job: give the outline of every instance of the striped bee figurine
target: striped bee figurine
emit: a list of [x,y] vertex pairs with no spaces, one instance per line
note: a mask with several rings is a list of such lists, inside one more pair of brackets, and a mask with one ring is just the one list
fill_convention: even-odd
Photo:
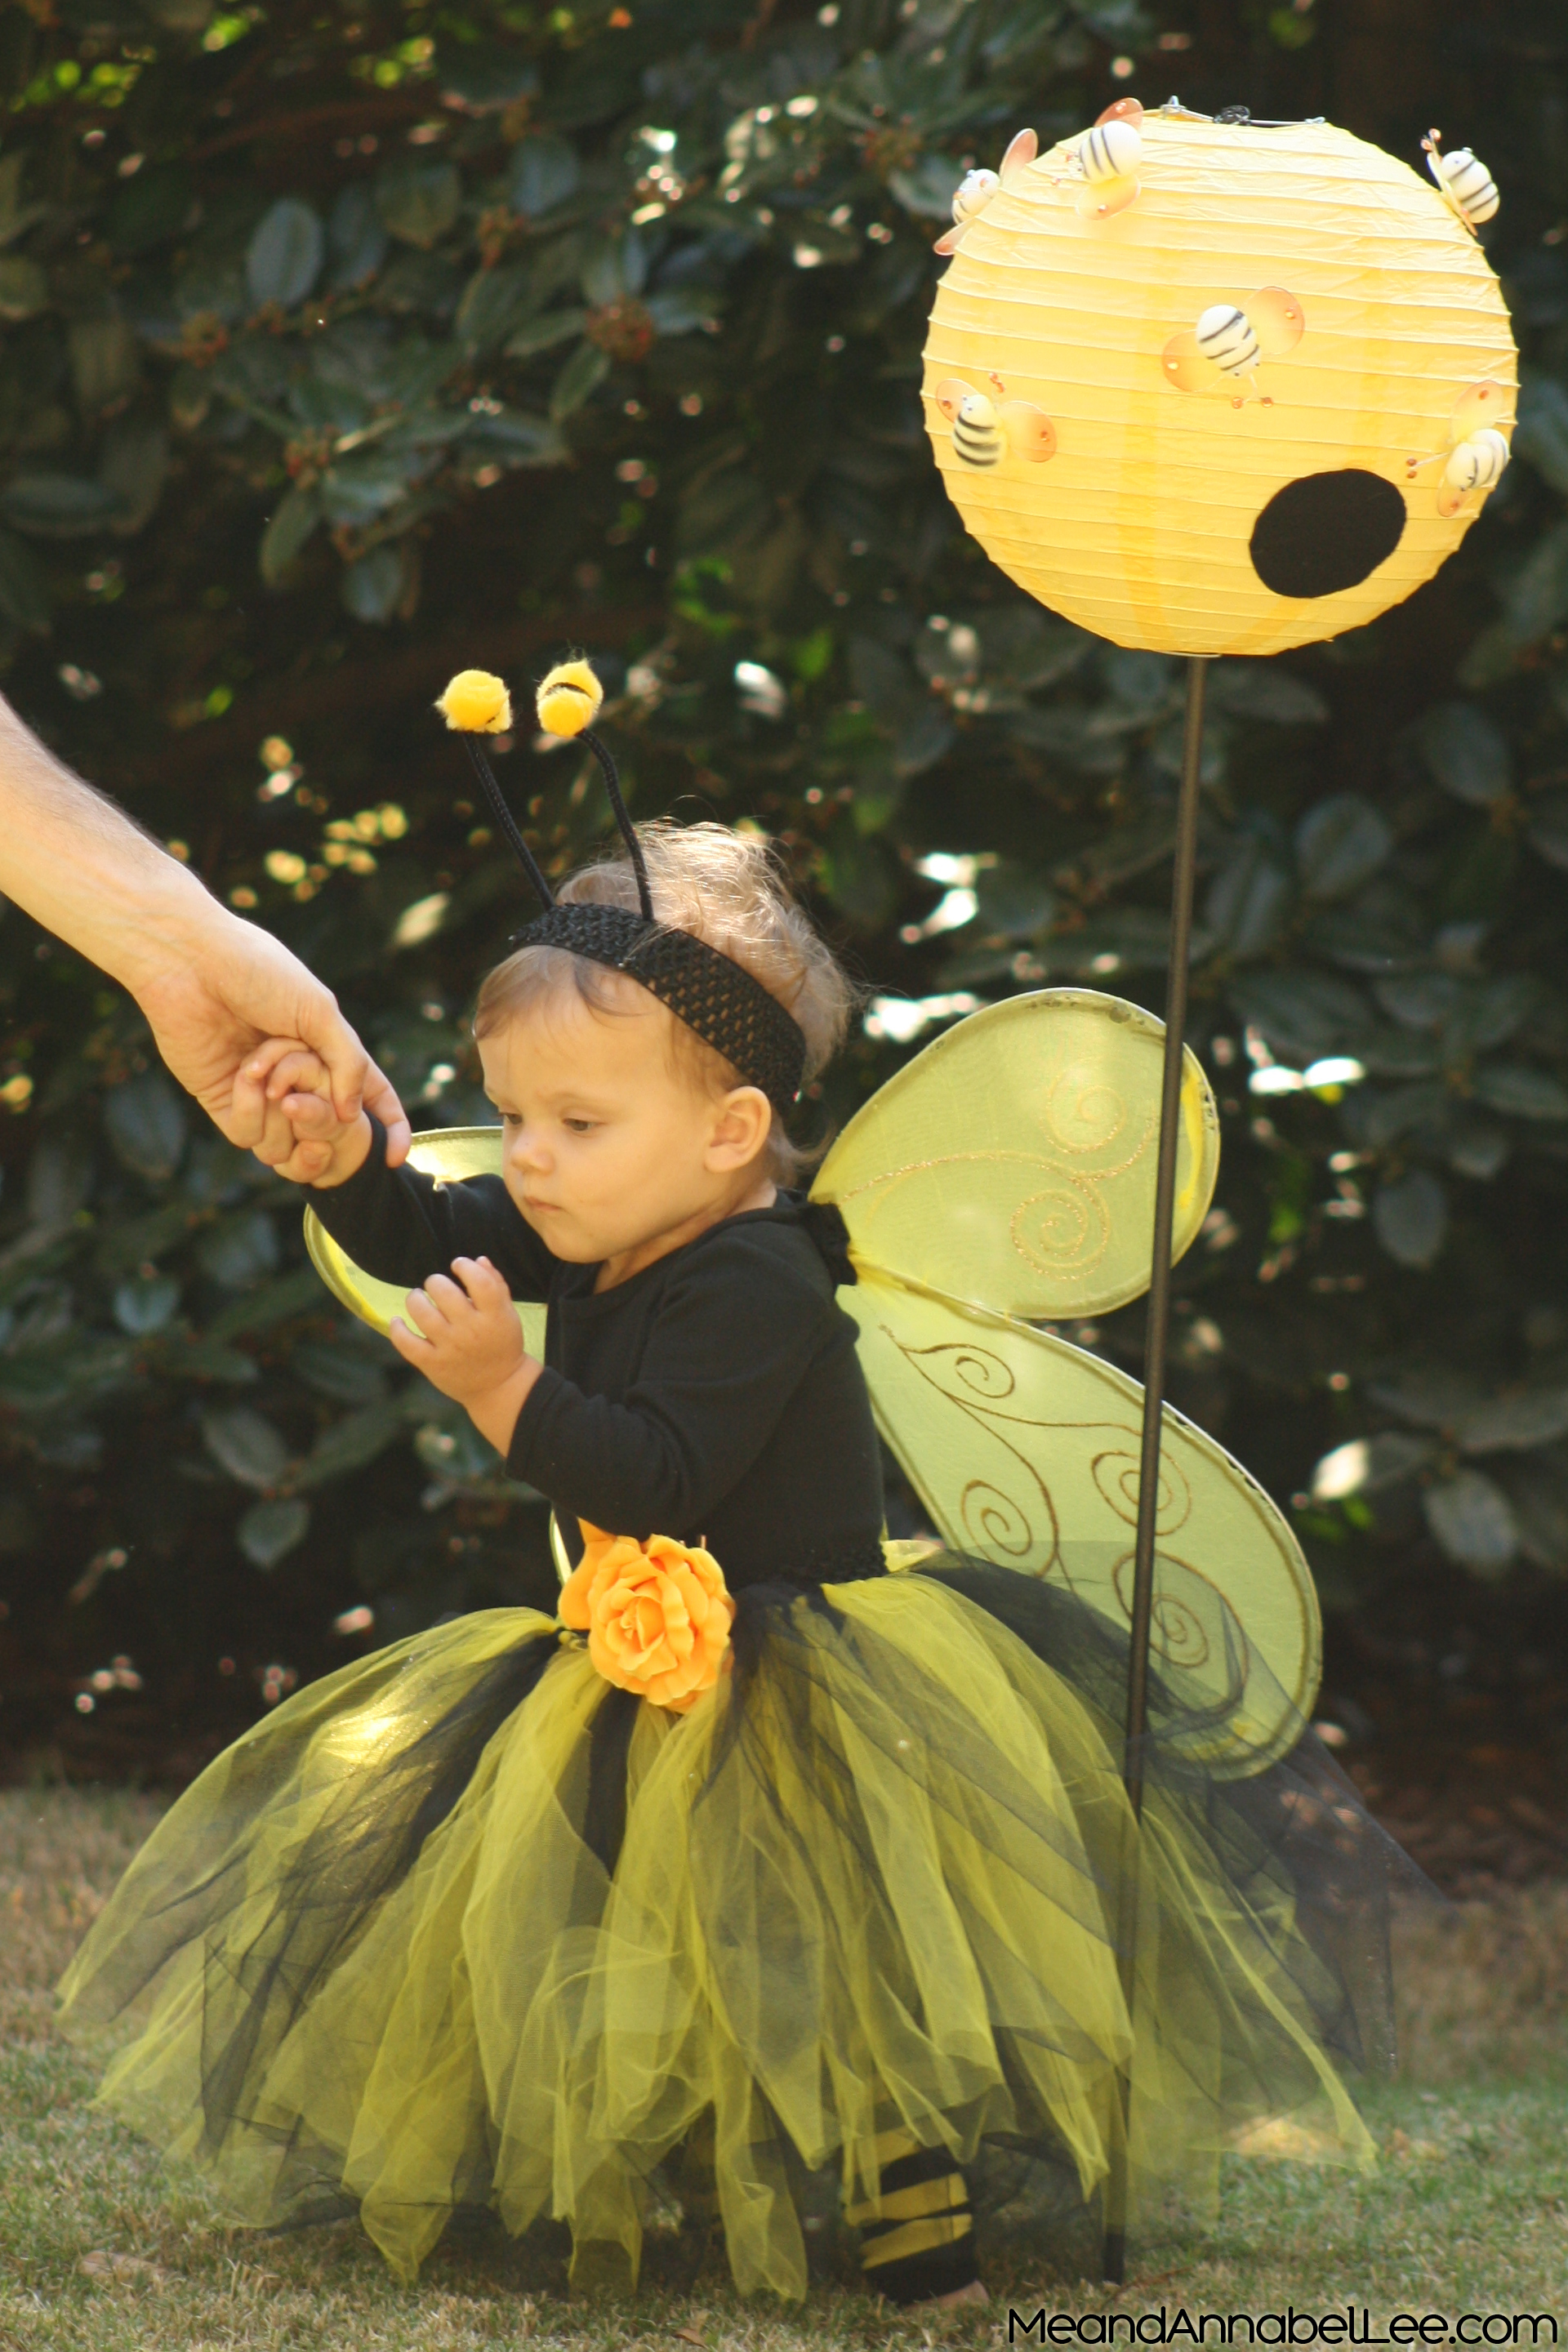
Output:
[[1463,500],[1472,493],[1489,491],[1500,478],[1510,459],[1510,446],[1500,431],[1486,426],[1458,443],[1449,454],[1442,474],[1437,500],[1440,512],[1447,516],[1457,512]]
[[935,241],[933,250],[945,257],[955,251],[967,228],[1002,189],[1017,186],[1022,171],[1037,154],[1037,136],[1028,129],[1016,132],[1004,154],[998,173],[982,167],[967,172],[952,198],[953,225]]
[[1488,169],[1468,148],[1457,149],[1446,156],[1440,151],[1440,133],[1434,129],[1422,142],[1432,175],[1451,208],[1473,230],[1495,216],[1500,207],[1500,193]]
[[1136,123],[1124,118],[1103,121],[1096,125],[1080,140],[1076,152],[1084,178],[1092,184],[1124,178],[1135,173],[1142,153],[1142,138]]
[[1259,358],[1259,342],[1254,328],[1246,312],[1237,305],[1222,302],[1212,305],[1203,312],[1196,322],[1195,336],[1201,354],[1217,367],[1233,375],[1251,374]]
[[978,471],[995,467],[1007,453],[1031,462],[1045,462],[1056,453],[1057,436],[1049,417],[1036,404],[1003,398],[999,403],[961,379],[947,379],[936,385],[933,396],[940,411],[951,425],[953,451],[963,465]]

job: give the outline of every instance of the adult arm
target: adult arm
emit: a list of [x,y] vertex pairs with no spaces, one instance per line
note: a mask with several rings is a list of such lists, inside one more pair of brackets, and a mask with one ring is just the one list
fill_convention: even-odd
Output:
[[[120,981],[141,1004],[169,1069],[226,1133],[234,1079],[245,1058],[270,1036],[296,1037],[313,1048],[328,1066],[340,1116],[354,1117],[363,1102],[385,1121],[395,1160],[407,1149],[408,1125],[395,1094],[339,1012],[333,996],[279,940],[218,905],[199,881],[113,803],[59,764],[0,697],[0,890],[41,924]],[[263,1157],[281,1161],[293,1141],[280,1115],[270,1123]]]

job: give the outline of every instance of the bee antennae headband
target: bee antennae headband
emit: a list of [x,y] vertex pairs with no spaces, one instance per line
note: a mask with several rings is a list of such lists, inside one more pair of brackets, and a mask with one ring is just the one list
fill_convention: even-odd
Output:
[[508,732],[512,725],[510,697],[502,679],[471,669],[455,676],[437,705],[451,731],[460,734],[489,804],[542,904],[542,913],[513,939],[512,946],[557,946],[616,970],[638,982],[733,1066],[745,1083],[758,1087],[782,1115],[797,1100],[806,1055],[804,1033],[784,1006],[750,971],[690,932],[658,921],[644,853],[626,808],[614,757],[591,725],[602,704],[603,688],[587,662],[574,660],[552,669],[539,688],[536,709],[543,730],[563,739],[581,735],[598,761],[636,878],[640,911],[597,902],[559,903],[513,818],[482,749],[483,735]]

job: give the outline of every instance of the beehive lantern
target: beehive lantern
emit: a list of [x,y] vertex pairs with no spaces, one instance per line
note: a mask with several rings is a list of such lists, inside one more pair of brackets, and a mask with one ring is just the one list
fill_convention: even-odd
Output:
[[1457,547],[1506,464],[1514,415],[1518,358],[1498,282],[1474,232],[1497,198],[1483,165],[1429,142],[1430,176],[1323,121],[1268,125],[1121,103],[1100,124],[1041,155],[1030,132],[1014,141],[999,173],[973,173],[960,193],[926,346],[923,404],[937,464],[966,525],[1002,569],[1041,603],[1117,644],[1181,655],[1267,655],[1355,628],[1413,593]]

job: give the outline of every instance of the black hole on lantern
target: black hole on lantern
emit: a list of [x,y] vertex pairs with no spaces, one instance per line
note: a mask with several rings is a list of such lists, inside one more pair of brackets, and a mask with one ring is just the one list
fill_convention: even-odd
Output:
[[1363,469],[1352,468],[1307,476],[1289,483],[1269,500],[1257,518],[1249,548],[1254,567],[1264,585],[1280,595],[1298,599],[1327,596],[1359,584],[1394,551],[1402,535],[1407,512],[1401,491],[1384,478]]

